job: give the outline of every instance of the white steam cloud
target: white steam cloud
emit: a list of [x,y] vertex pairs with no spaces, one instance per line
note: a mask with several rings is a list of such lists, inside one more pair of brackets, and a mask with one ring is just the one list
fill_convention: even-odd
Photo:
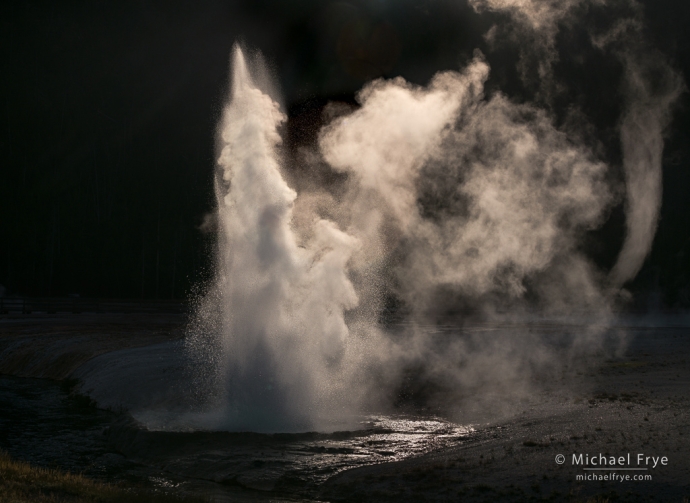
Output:
[[[569,360],[599,351],[615,290],[636,275],[651,247],[660,208],[663,134],[673,103],[683,86],[663,59],[651,57],[642,45],[629,46],[639,22],[636,17],[591,40],[600,50],[613,51],[625,64],[626,107],[620,126],[626,186],[627,233],[620,256],[608,279],[581,250],[582,235],[603,225],[618,190],[607,175],[612,168],[591,147],[559,128],[548,105],[517,103],[499,92],[486,97],[484,87],[491,69],[479,51],[462,72],[439,72],[425,88],[399,79],[371,81],[357,95],[360,107],[334,119],[321,130],[316,148],[307,157],[316,169],[334,170],[347,176],[336,194],[310,180],[299,194],[287,185],[279,148],[279,127],[285,120],[261,69],[250,71],[240,48],[234,50],[231,95],[220,128],[222,148],[216,186],[218,205],[218,258],[216,280],[200,304],[188,345],[205,391],[202,398],[208,414],[196,417],[196,424],[211,428],[276,431],[330,428],[336,418],[394,401],[409,374],[456,398],[458,407],[487,409],[527,391],[532,375],[551,372]],[[560,24],[587,0],[469,0],[473,7],[509,13],[525,41],[524,54],[537,59],[545,98],[554,90],[552,66],[558,57],[555,42]],[[521,321],[507,330],[484,332],[468,329],[451,337],[431,337],[427,327],[448,315],[461,316],[461,320]],[[531,330],[523,321],[536,312],[539,317],[580,315],[596,322],[554,334]],[[409,324],[385,332],[378,323],[387,300],[394,297]]]
[[604,6],[611,4],[628,7],[632,17],[620,20],[606,33],[593,35],[593,44],[603,50],[612,49],[625,66],[625,81],[622,87],[627,99],[626,111],[621,123],[621,142],[626,183],[626,197],[627,234],[617,262],[610,274],[611,284],[617,288],[634,278],[639,271],[651,248],[656,230],[662,198],[662,167],[663,133],[669,121],[671,108],[683,89],[682,79],[670,67],[663,56],[645,46],[644,41],[641,4],[634,0],[622,0],[618,2],[606,0],[470,0],[470,4],[478,11],[485,9],[509,14],[519,26],[523,38],[532,37],[537,42],[522,51],[535,52],[539,58],[539,76],[550,82],[552,65],[557,59],[555,43],[559,23],[572,17],[575,6]]
[[[575,8],[588,0],[467,0],[476,12],[489,11],[499,12],[508,14],[514,22],[506,27],[512,43],[519,44],[521,57],[518,66],[522,78],[526,81],[532,81],[540,86],[539,94],[546,102],[552,98],[552,94],[558,90],[559,86],[553,79],[552,67],[558,60],[558,53],[556,49],[556,39],[559,29],[559,25],[570,13]],[[496,36],[498,27],[494,26],[486,36],[491,43]],[[531,75],[532,68],[536,70],[536,78]],[[606,0],[591,0],[595,3],[600,3]]]
[[[527,25],[533,30],[546,33],[552,42],[558,30],[558,24],[568,13],[574,7],[585,2],[587,0],[469,0],[469,4],[478,12],[485,10],[490,10],[508,13],[521,23]],[[601,0],[595,3],[602,3],[606,0]]]
[[[219,223],[218,279],[204,309],[219,308],[219,315],[202,311],[203,329],[216,331],[219,339],[214,346],[216,413],[208,426],[227,429],[245,429],[269,431],[314,428],[313,421],[332,409],[339,386],[333,377],[344,359],[349,332],[342,312],[357,305],[358,298],[346,274],[345,266],[351,254],[359,245],[356,239],[342,232],[330,221],[315,220],[313,236],[307,247],[299,247],[291,226],[293,206],[296,194],[283,179],[276,149],[281,140],[276,128],[286,119],[276,102],[261,90],[250,73],[242,51],[236,46],[233,57],[232,92],[220,128],[222,149],[218,163],[222,173],[217,183]],[[192,339],[194,350],[203,341]]]
[[672,70],[662,55],[644,47],[641,41],[641,27],[639,22],[622,22],[610,33],[595,39],[594,43],[603,49],[613,46],[624,65],[626,78],[623,89],[627,99],[626,110],[621,122],[621,143],[625,173],[627,201],[626,199],[627,232],[624,244],[617,261],[610,275],[612,284],[617,287],[634,278],[642,266],[652,246],[662,201],[662,173],[663,133],[670,120],[671,108],[685,87],[680,76]]
[[[524,280],[537,274],[558,275],[563,290],[577,290],[590,295],[576,296],[590,307],[602,304],[590,274],[579,274],[588,269],[587,260],[576,251],[578,234],[601,223],[603,212],[613,199],[603,179],[606,168],[586,147],[573,145],[554,127],[547,113],[531,106],[514,104],[499,94],[486,101],[481,90],[490,70],[482,58],[476,58],[463,74],[449,72],[437,75],[427,89],[415,87],[399,79],[371,83],[359,96],[362,108],[325,128],[319,144],[324,157],[334,168],[352,173],[354,181],[347,204],[358,215],[375,212],[389,217],[379,219],[379,227],[352,222],[347,230],[368,244],[388,231],[388,250],[404,253],[395,273],[400,292],[414,309],[423,310],[434,300],[434,289],[448,284],[473,300],[495,292],[518,298],[526,292]],[[425,208],[418,203],[423,196],[445,208]],[[574,267],[581,269],[576,276],[564,273]],[[364,246],[363,253],[379,248]]]

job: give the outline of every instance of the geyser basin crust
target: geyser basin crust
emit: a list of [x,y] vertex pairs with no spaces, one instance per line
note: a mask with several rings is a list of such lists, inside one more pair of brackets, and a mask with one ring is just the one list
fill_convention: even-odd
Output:
[[80,315],[37,317],[0,320],[0,373],[25,377],[37,377],[55,379],[64,379],[69,377],[82,365],[98,355],[125,348],[139,347],[182,338],[184,319],[183,315],[106,315],[86,314]]

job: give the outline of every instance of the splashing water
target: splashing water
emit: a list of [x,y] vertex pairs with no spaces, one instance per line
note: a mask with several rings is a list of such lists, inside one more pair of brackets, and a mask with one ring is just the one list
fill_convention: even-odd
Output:
[[[200,304],[188,343],[205,412],[185,420],[195,428],[286,432],[347,428],[367,403],[386,409],[400,390],[407,369],[415,369],[415,380],[428,380],[444,392],[445,405],[469,389],[476,405],[483,396],[497,396],[489,408],[529,390],[531,375],[559,371],[563,363],[601,351],[617,290],[637,273],[652,244],[660,201],[662,132],[681,87],[678,76],[662,61],[663,87],[650,99],[642,60],[630,60],[624,80],[629,90],[620,131],[628,200],[628,232],[619,260],[607,278],[580,246],[585,233],[602,226],[616,200],[616,188],[607,176],[612,167],[589,145],[560,127],[550,109],[537,103],[517,103],[500,93],[484,96],[490,67],[479,51],[462,72],[439,72],[425,88],[399,78],[368,83],[356,97],[361,107],[333,120],[320,131],[311,169],[326,169],[346,175],[337,198],[324,187],[306,189],[298,196],[282,177],[279,128],[286,118],[268,92],[264,69],[250,69],[239,46],[233,53],[232,88],[220,127],[221,149],[216,180],[219,230],[216,279]],[[533,2],[475,1],[472,5],[499,11],[508,9],[523,29],[541,33],[535,55],[543,59],[538,71],[546,77],[542,95],[548,103],[558,24],[579,1],[550,4],[552,8],[540,11]],[[491,335],[471,331],[442,338],[429,336],[428,326],[460,304],[484,321],[511,321],[511,328]],[[407,308],[408,324],[399,338],[384,334],[377,324],[385,296],[393,296]],[[582,328],[544,334],[526,327],[529,314],[581,318]],[[602,49],[612,42],[599,38],[591,43]],[[346,324],[344,314],[352,309],[354,323]]]
[[315,428],[314,419],[333,414],[334,398],[339,391],[331,377],[342,369],[347,350],[348,329],[342,313],[357,304],[358,298],[345,272],[345,265],[359,242],[326,220],[315,221],[313,236],[305,243],[299,243],[291,224],[295,194],[282,177],[277,147],[281,140],[277,129],[285,119],[277,104],[254,80],[241,49],[234,49],[231,99],[225,110],[220,132],[223,146],[218,163],[221,170],[216,184],[220,234],[218,272],[215,299],[222,307],[216,328],[222,334],[215,350],[221,353],[215,369],[218,387],[216,427],[233,430],[290,431]]

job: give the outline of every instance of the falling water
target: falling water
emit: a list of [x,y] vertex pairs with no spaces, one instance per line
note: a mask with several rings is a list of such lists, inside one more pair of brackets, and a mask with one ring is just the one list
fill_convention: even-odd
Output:
[[[517,103],[501,93],[484,92],[491,67],[479,51],[462,72],[439,71],[425,88],[399,78],[369,82],[356,96],[360,106],[322,127],[305,173],[320,169],[342,173],[344,182],[336,197],[327,187],[308,188],[298,196],[282,176],[280,128],[286,118],[267,89],[272,88],[260,63],[249,66],[240,47],[234,48],[231,92],[219,129],[221,145],[216,182],[218,242],[215,280],[201,300],[188,343],[195,375],[194,392],[201,390],[203,414],[185,422],[195,428],[264,431],[300,431],[350,426],[364,404],[390,411],[412,368],[417,381],[434,383],[425,389],[445,390],[440,402],[449,409],[496,408],[530,390],[533,374],[559,373],[563,364],[602,350],[617,289],[636,274],[653,240],[660,198],[661,134],[681,85],[674,72],[663,62],[664,85],[651,101],[646,73],[633,68],[623,76],[631,90],[621,128],[624,164],[628,175],[628,235],[611,281],[583,251],[587,232],[601,227],[615,203],[617,190],[609,175],[613,168],[593,147],[561,127],[550,109],[536,103]],[[518,327],[487,337],[476,331],[430,338],[428,326],[460,306],[481,322],[510,322]],[[582,329],[545,335],[523,323],[531,315],[582,319]],[[385,332],[376,325],[386,295],[404,305],[408,323],[395,334]],[[558,20],[570,12],[566,6],[551,17],[543,40],[553,40]],[[652,180],[652,192],[641,199],[641,180]],[[356,323],[345,324],[345,312],[356,309]],[[527,23],[525,30],[542,30],[543,23]],[[526,14],[540,14],[529,1]],[[488,2],[492,9],[504,9],[503,3]],[[484,405],[483,396],[499,397]],[[609,43],[593,41],[601,49]]]
[[222,144],[216,190],[218,200],[219,242],[216,299],[221,306],[217,329],[221,335],[215,349],[221,354],[215,367],[220,427],[233,430],[286,431],[311,429],[320,420],[338,410],[338,390],[333,378],[343,368],[349,332],[342,313],[357,305],[358,298],[345,272],[346,263],[358,244],[356,239],[339,230],[334,223],[324,220],[314,221],[313,236],[300,243],[291,225],[295,193],[281,176],[281,162],[277,147],[282,141],[277,128],[286,120],[278,105],[254,78],[258,72],[251,72],[241,48],[236,47],[233,54],[231,95],[220,128]]

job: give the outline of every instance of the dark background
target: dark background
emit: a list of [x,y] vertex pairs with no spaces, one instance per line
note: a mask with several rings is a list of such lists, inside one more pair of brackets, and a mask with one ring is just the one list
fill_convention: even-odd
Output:
[[[437,70],[460,69],[479,47],[493,68],[487,91],[501,89],[517,101],[534,99],[537,86],[522,82],[516,69],[520,48],[516,43],[491,50],[481,36],[503,16],[475,13],[461,0],[380,0],[336,2],[321,0],[212,1],[188,2],[83,1],[79,2],[5,2],[0,13],[0,84],[3,98],[0,104],[0,282],[7,294],[43,296],[68,295],[131,298],[183,298],[210,273],[212,237],[198,230],[203,218],[214,206],[212,182],[215,159],[215,130],[226,95],[230,51],[236,39],[263,52],[279,84],[290,120],[287,127],[287,152],[314,141],[327,100],[354,102],[354,94],[369,78],[399,76],[424,85]],[[667,306],[690,306],[690,109],[686,93],[677,104],[664,155],[664,201],[654,248],[638,278],[630,286],[641,306],[660,300]],[[569,85],[551,104],[557,121],[565,121],[570,104],[575,102],[589,119],[604,158],[615,166],[620,162],[617,127],[622,105],[619,64],[591,48],[585,27],[566,26],[556,40],[560,56],[554,73]],[[648,38],[687,80],[690,70],[690,4],[682,0],[657,0],[644,2]],[[614,208],[606,225],[586,239],[587,252],[605,269],[611,266],[623,240],[623,205]],[[597,23],[598,12],[592,12],[586,23]]]

